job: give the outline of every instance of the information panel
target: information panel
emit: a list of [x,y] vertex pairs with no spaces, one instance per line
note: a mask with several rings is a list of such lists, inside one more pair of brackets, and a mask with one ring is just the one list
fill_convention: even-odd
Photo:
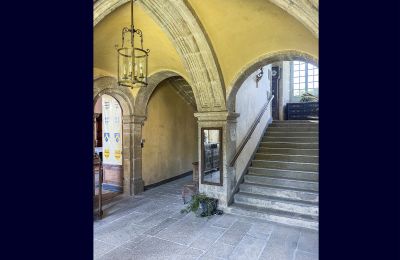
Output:
[[122,122],[121,118],[122,116],[122,112],[120,106],[116,100],[112,97],[108,95],[102,95],[102,115],[103,125],[102,129],[103,139],[103,163],[113,165],[122,165]]

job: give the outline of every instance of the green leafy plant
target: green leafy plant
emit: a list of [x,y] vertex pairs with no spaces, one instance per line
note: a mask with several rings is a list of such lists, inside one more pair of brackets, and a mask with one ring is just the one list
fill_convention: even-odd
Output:
[[215,213],[217,206],[217,201],[216,199],[207,197],[205,194],[201,193],[199,194],[195,194],[193,195],[191,200],[188,204],[187,207],[181,210],[181,213],[185,213],[194,212],[197,216],[204,217],[213,215]]
[[306,93],[302,94],[300,101],[301,102],[318,102],[318,97],[315,96],[309,93]]

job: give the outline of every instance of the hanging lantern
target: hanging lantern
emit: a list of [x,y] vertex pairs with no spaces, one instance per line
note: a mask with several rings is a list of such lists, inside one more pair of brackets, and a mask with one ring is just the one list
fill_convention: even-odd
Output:
[[[124,27],[122,31],[122,47],[120,48],[116,46],[118,53],[118,84],[124,86],[132,88],[137,87],[142,87],[147,86],[148,66],[148,55],[150,51],[149,49],[144,50],[143,45],[143,35],[141,30],[134,28],[133,15],[133,0],[131,0],[131,24],[130,28]],[[135,36],[140,38],[140,46],[137,42],[138,47],[135,47]]]

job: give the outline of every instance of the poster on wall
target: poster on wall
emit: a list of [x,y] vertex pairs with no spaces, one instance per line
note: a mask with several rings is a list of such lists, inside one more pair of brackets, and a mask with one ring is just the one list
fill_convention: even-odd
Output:
[[102,126],[103,136],[103,160],[104,164],[115,165],[122,165],[122,122],[121,118],[122,116],[122,112],[120,107],[117,101],[112,97],[107,95],[103,95],[102,98],[103,128]]

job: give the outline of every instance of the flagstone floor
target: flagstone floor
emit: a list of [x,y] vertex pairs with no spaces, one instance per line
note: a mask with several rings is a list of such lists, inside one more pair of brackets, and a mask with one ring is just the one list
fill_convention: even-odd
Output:
[[176,260],[205,259],[256,259],[293,260],[318,259],[318,232],[309,230],[285,226],[260,220],[227,214],[205,218],[196,217],[193,213],[181,214],[180,210],[184,207],[181,195],[182,186],[191,181],[191,175],[146,191],[140,195],[129,197],[120,196],[104,207],[104,219],[94,221],[94,259],[108,259],[117,260],[134,259],[147,260],[172,259]]

